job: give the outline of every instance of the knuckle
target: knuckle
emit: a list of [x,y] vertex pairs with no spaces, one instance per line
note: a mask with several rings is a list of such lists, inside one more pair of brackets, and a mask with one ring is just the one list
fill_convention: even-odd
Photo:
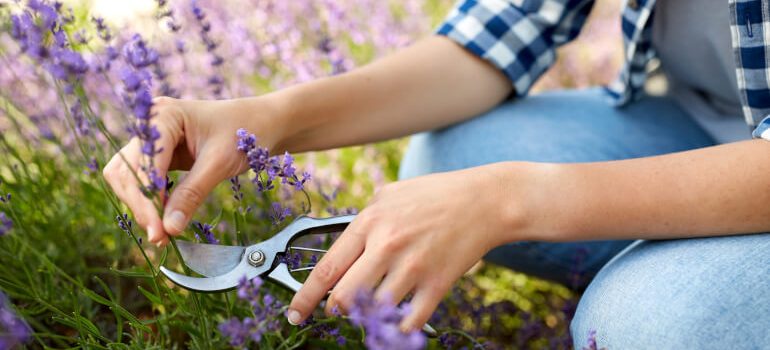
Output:
[[381,250],[386,253],[395,253],[400,251],[404,249],[407,245],[407,240],[401,232],[397,229],[388,229],[386,233],[387,235],[384,242],[381,246]]
[[358,215],[355,220],[357,221],[358,226],[366,230],[368,230],[376,226],[379,216],[380,209],[376,206],[370,206],[361,211]]
[[168,96],[158,96],[153,99],[153,102],[154,106],[161,107],[165,107],[173,104],[176,99],[173,98]]
[[423,272],[425,272],[425,263],[420,259],[416,257],[411,257],[405,261],[404,266],[405,270],[408,275],[422,275]]
[[312,272],[316,279],[325,286],[330,286],[336,281],[336,277],[338,270],[337,266],[333,262],[322,259],[315,267]]
[[332,293],[327,304],[327,311],[330,315],[336,312],[344,313],[352,303],[353,298],[348,291],[344,290],[340,290]]
[[184,114],[179,103],[179,100],[168,96],[161,96],[153,99],[153,104],[150,112],[155,116],[154,121],[155,122],[162,127],[170,121],[176,120],[180,119],[177,117],[183,116]]
[[123,163],[122,159],[117,159],[113,158],[110,162],[108,162],[102,170],[103,176],[107,182],[113,189],[117,190],[124,187],[131,178],[128,176],[131,175],[128,167]]
[[102,174],[105,179],[109,182],[116,177],[117,173],[116,167],[117,167],[116,163],[114,158],[106,164],[102,170]]
[[195,207],[199,206],[203,201],[205,197],[202,191],[194,187],[188,186],[181,186],[174,191],[174,193],[178,198],[182,199],[186,204],[190,206]]

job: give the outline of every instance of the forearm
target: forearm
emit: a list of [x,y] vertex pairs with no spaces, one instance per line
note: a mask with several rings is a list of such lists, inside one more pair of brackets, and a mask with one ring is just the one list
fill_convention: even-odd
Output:
[[502,101],[511,91],[510,82],[495,68],[444,37],[435,36],[423,40],[410,47],[349,73],[295,86],[275,93],[271,98],[280,104],[277,130],[282,134],[275,146],[280,151],[287,150],[293,152],[324,149],[371,142],[403,136],[448,125],[481,113]]
[[520,230],[518,237],[508,237],[508,241],[522,238],[553,241],[569,241],[611,239],[658,239],[762,232],[770,230],[770,143],[763,140],[749,141],[660,156],[618,161],[576,164],[535,165],[536,181],[530,198],[532,211],[526,229]]

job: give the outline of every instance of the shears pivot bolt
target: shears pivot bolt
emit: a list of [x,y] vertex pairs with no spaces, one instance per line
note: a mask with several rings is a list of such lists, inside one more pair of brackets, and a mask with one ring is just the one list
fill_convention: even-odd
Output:
[[264,264],[265,260],[265,256],[261,250],[255,250],[249,254],[248,259],[249,264],[255,267],[258,267]]

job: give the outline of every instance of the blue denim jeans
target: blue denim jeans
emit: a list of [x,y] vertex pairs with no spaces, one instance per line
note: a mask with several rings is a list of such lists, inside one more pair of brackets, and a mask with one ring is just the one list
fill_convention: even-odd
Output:
[[[485,258],[488,262],[585,290],[571,326],[572,334],[578,349],[585,345],[589,331],[596,331],[597,345],[611,349],[770,349],[770,234],[734,236],[656,241],[600,241],[564,243],[518,242],[495,248]],[[455,170],[506,160],[553,162],[581,162],[615,160],[663,154],[714,145],[714,140],[671,100],[663,97],[647,97],[621,109],[610,106],[599,89],[545,93],[506,103],[481,116],[443,129],[413,136],[401,167],[400,178],[407,178],[430,173]]]

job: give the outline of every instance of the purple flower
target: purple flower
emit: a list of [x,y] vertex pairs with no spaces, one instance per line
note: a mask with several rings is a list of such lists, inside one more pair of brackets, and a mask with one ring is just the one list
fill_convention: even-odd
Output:
[[84,45],[88,44],[89,40],[88,36],[84,30],[80,30],[76,32],[75,32],[74,36],[76,42],[82,45]]
[[382,302],[376,301],[371,290],[359,290],[354,300],[354,304],[349,311],[349,318],[354,325],[363,327],[366,332],[365,344],[368,349],[376,350],[383,349],[423,349],[426,345],[426,339],[422,332],[417,330],[406,333],[401,332],[399,325],[401,321],[409,312],[409,307],[406,303],[400,307],[386,301]]
[[90,134],[90,123],[83,113],[81,104],[78,99],[70,108],[70,114],[74,122],[75,126],[75,131],[80,135],[84,136]]
[[224,60],[221,56],[214,54],[212,59],[211,61],[211,65],[214,66],[219,66],[223,64],[224,62]]
[[168,187],[167,177],[160,176],[157,171],[158,170],[153,168],[149,170],[145,169],[148,167],[142,167],[147,174],[149,179],[149,183],[145,190],[151,193],[157,193],[162,190],[168,190],[169,186]]
[[186,49],[184,41],[180,40],[176,40],[175,43],[175,48],[177,53],[180,54],[184,54],[186,51]]
[[[138,89],[134,98],[134,103],[133,110],[135,117],[143,121],[148,121],[151,117],[150,111],[153,105],[152,95],[149,89],[145,86],[139,89]],[[156,141],[159,136],[156,129],[147,135],[152,135],[152,141]],[[147,130],[154,129],[155,128],[151,128]]]
[[139,69],[148,67],[158,61],[159,56],[157,51],[147,46],[145,42],[139,34],[135,34],[132,38],[123,48],[123,55],[125,60],[133,67]]
[[150,123],[152,116],[153,98],[150,88],[152,78],[147,67],[158,63],[158,55],[156,51],[148,47],[140,35],[135,34],[129,42],[125,44],[122,50],[124,60],[129,65],[120,71],[125,90],[124,99],[136,119],[135,123],[128,128],[130,134],[140,140],[142,153],[150,159],[149,163],[141,166],[149,180],[149,184],[142,189],[144,194],[148,196],[166,189],[167,182],[165,177],[159,174],[152,161],[153,157],[162,152],[163,148],[158,148],[156,143],[161,137],[158,128]]
[[68,75],[59,79],[65,80],[68,76],[79,77],[86,73],[89,69],[88,65],[83,58],[81,54],[70,50],[64,49],[65,50],[55,51],[52,56],[54,60],[54,64],[61,66]]
[[124,213],[124,214],[116,216],[116,220],[120,229],[124,231],[126,234],[130,236],[133,224],[131,220],[129,219],[128,214]]
[[237,318],[233,317],[223,322],[218,325],[218,329],[221,334],[229,339],[229,345],[236,347],[240,347],[244,346],[246,342],[250,332],[250,328],[248,324],[242,321]]
[[215,237],[212,231],[213,227],[209,224],[201,223],[196,221],[193,224],[197,229],[198,232],[195,233],[195,237],[199,242],[202,241],[200,236],[202,234],[204,243],[215,244],[219,244],[219,240]]
[[300,267],[302,263],[302,255],[299,253],[296,253],[292,254],[288,254],[282,257],[282,263],[283,261],[287,265],[290,270],[296,269]]
[[42,22],[41,25],[44,29],[53,29],[58,20],[59,16],[57,9],[47,3],[43,1],[35,0],[29,0],[27,6],[28,8],[36,12],[40,17]]
[[[43,1],[34,0],[28,2],[26,11],[18,15],[11,16],[11,35],[19,44],[23,52],[40,63],[58,80],[68,81],[81,78],[90,68],[80,53],[74,51],[67,47],[68,45],[66,34],[61,27],[61,20],[56,8]],[[51,47],[46,44],[46,33],[51,33],[53,40]]]
[[2,293],[0,293],[0,349],[11,349],[18,345],[22,344],[28,341],[32,333],[32,331],[28,324],[11,309],[9,299]]
[[206,15],[200,6],[197,0],[191,0],[191,9],[195,20],[198,24],[200,28],[199,34],[200,38],[211,58],[210,64],[215,70],[212,75],[209,76],[207,83],[211,86],[213,94],[218,97],[221,95],[224,85],[224,79],[220,73],[216,71],[224,62],[224,58],[215,51],[219,46],[210,36],[211,26],[210,22],[206,19]]
[[44,37],[43,30],[37,26],[30,12],[25,12],[19,15],[15,15],[11,16],[11,35],[18,43],[22,51],[34,59],[40,61],[48,56],[48,51],[43,42]]
[[445,334],[441,334],[438,338],[439,342],[444,348],[449,349],[454,347],[458,340],[458,338],[456,335],[449,333],[443,333]]
[[232,318],[222,323],[218,326],[218,330],[226,337],[230,339],[230,344],[237,347],[246,346],[249,341],[260,342],[262,335],[266,332],[274,332],[279,330],[284,317],[281,317],[280,310],[284,307],[282,303],[268,293],[263,293],[259,290],[264,282],[258,277],[248,281],[245,276],[241,278],[237,287],[237,295],[239,299],[249,302],[252,308],[253,317],[247,317],[241,320],[236,318]]
[[[295,172],[296,170],[293,165],[294,159],[288,152],[285,152],[283,160],[283,165],[281,166],[281,170],[283,174],[287,177],[291,177],[295,176]],[[285,177],[284,180],[286,179]]]
[[149,72],[145,70],[141,70],[137,71],[126,67],[127,68],[122,69],[120,73],[121,79],[123,83],[126,90],[131,92],[135,92],[141,87],[144,82],[150,81],[151,77],[149,76]]
[[100,39],[105,42],[109,42],[112,38],[112,34],[110,30],[106,25],[103,18],[99,17],[92,17],[91,19],[93,23],[94,23],[96,27],[97,33]]
[[[585,347],[582,347],[582,350],[599,350],[596,339],[596,331],[594,330],[590,330],[588,335],[587,344]],[[604,349],[603,347],[602,350]]]
[[[239,129],[236,133],[238,138],[237,143],[237,150],[246,154],[248,164],[250,168],[255,174],[253,181],[257,186],[258,191],[263,192],[268,191],[274,188],[273,181],[276,178],[281,178],[281,183],[291,185],[297,190],[303,190],[305,183],[311,179],[310,173],[304,171],[301,180],[296,174],[296,169],[294,166],[294,159],[287,151],[282,157],[276,156],[270,156],[269,151],[265,148],[258,146],[256,136],[247,132],[245,129]],[[267,175],[263,178],[262,174]]]
[[13,223],[12,221],[4,212],[0,211],[0,236],[3,236],[7,234],[13,227]]
[[[11,195],[12,194],[8,193],[5,195],[0,194],[0,203],[9,203],[11,199]],[[0,185],[2,185],[2,181],[0,178]]]
[[287,207],[282,207],[279,202],[272,202],[270,216],[274,225],[277,225],[283,221],[288,217],[292,215],[291,208]]
[[248,281],[244,275],[239,281],[237,288],[237,294],[238,298],[243,300],[252,301],[258,297],[259,293],[259,289],[263,283],[262,279],[258,278],[259,277],[249,280]]

